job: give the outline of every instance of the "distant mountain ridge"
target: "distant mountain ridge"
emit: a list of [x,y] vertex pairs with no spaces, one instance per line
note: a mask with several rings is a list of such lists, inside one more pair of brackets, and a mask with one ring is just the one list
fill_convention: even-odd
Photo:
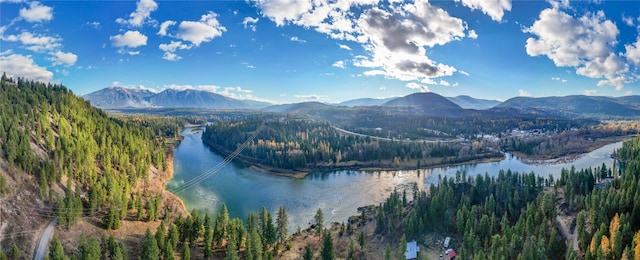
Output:
[[117,87],[110,87],[82,96],[93,105],[100,108],[107,109],[136,108],[154,107],[173,108],[195,108],[218,109],[259,109],[272,105],[268,103],[250,100],[238,100],[207,91],[190,89],[183,90],[171,89],[167,89],[161,92],[154,92],[149,90],[141,89]]
[[394,97],[390,98],[363,98],[350,100],[341,102],[336,105],[343,106],[351,107],[362,106],[379,106],[389,101],[397,98],[398,97]]
[[535,98],[529,97],[519,97],[511,98],[495,107],[526,109],[539,109],[561,113],[567,116],[575,116],[605,118],[611,117],[632,118],[636,118],[640,117],[640,96],[611,97],[599,96],[572,95],[559,97],[556,96]]
[[489,109],[496,106],[502,102],[496,100],[492,100],[475,98],[465,95],[460,95],[455,97],[448,97],[446,98],[455,103],[461,107],[465,109],[469,109],[484,110]]

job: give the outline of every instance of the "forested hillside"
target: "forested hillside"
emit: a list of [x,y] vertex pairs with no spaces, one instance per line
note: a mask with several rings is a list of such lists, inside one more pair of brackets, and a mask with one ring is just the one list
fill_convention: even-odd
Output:
[[21,257],[30,258],[32,239],[40,226],[58,215],[61,227],[70,228],[83,217],[89,217],[97,221],[99,227],[106,229],[119,229],[121,221],[134,219],[154,221],[162,215],[161,191],[163,186],[153,182],[167,177],[169,167],[166,152],[166,141],[176,138],[184,121],[165,118],[143,118],[134,116],[116,119],[95,108],[62,85],[41,83],[20,79],[14,80],[3,75],[0,84],[0,138],[2,161],[0,165],[0,188],[3,223],[0,229],[2,251],[7,252],[15,244]]
[[248,142],[246,148],[240,154],[239,158],[254,164],[280,169],[302,171],[344,168],[376,167],[393,169],[400,168],[418,168],[426,166],[469,161],[477,159],[501,157],[500,152],[489,145],[482,146],[478,143],[464,142],[448,143],[382,139],[363,136],[346,134],[337,130],[327,123],[317,122],[310,120],[291,120],[287,119],[273,120],[250,119],[243,121],[218,122],[208,126],[203,136],[203,142],[226,154],[230,154],[255,133],[256,137]]

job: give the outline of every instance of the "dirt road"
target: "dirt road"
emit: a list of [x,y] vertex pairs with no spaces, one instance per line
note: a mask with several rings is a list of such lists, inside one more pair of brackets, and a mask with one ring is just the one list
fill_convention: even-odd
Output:
[[45,256],[48,252],[49,241],[50,241],[53,234],[53,230],[56,224],[57,224],[58,218],[56,217],[51,221],[47,227],[42,233],[40,236],[36,251],[34,256],[34,260],[43,260]]

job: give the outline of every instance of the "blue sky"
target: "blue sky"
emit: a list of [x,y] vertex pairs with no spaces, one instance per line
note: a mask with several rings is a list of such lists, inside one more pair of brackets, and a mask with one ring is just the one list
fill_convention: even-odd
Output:
[[360,0],[154,1],[44,1],[0,0],[0,70],[10,75],[65,84],[77,94],[82,95],[110,86],[120,86],[162,90],[167,88],[207,90],[235,98],[285,103],[307,101],[337,102],[364,97],[380,98],[406,95],[414,92],[431,91],[445,96],[468,95],[480,98],[505,100],[515,96],[541,96],[582,94],[616,96],[640,94],[640,1],[541,1],[473,0],[431,1]]

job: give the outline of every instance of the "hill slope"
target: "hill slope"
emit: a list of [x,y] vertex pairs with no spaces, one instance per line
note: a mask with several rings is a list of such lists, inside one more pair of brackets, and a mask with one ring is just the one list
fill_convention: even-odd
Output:
[[532,97],[517,97],[507,100],[496,107],[506,107],[524,109],[538,109],[559,112],[569,116],[598,117],[614,117],[631,118],[640,116],[639,104],[632,98],[618,98],[599,96],[595,96],[573,95],[574,96],[530,98]]
[[[0,227],[0,233],[7,235],[36,230],[55,217],[59,217],[59,226],[73,229],[74,225],[90,222],[82,230],[87,235],[100,233],[104,229],[115,229],[109,233],[119,238],[128,236],[141,238],[144,231],[139,228],[157,226],[160,207],[167,207],[169,214],[186,214],[173,195],[162,191],[166,182],[171,176],[171,162],[165,153],[165,138],[175,138],[180,126],[177,122],[161,118],[155,119],[132,118],[128,120],[111,118],[101,110],[93,107],[88,102],[76,96],[64,86],[10,79],[3,76],[0,82],[0,142],[2,148],[0,155],[0,193],[7,203],[2,203],[4,221]],[[37,233],[29,232],[25,235],[1,240],[1,248],[10,248],[15,243],[24,258],[28,258],[33,250],[31,240]],[[76,251],[80,241],[79,232],[68,232],[64,238],[68,252]],[[132,221],[143,208],[128,210],[131,201],[154,204],[141,215],[146,222]],[[135,252],[139,239],[128,239],[129,252]]]
[[459,106],[446,98],[434,93],[429,92],[427,93],[415,93],[389,101],[383,104],[383,107],[401,108],[414,110],[418,113],[422,113],[428,115],[449,115],[460,114],[464,110]]
[[469,96],[463,95],[453,97],[448,97],[446,98],[455,103],[461,107],[465,109],[470,109],[483,110],[491,108],[501,103],[500,101],[474,98]]

